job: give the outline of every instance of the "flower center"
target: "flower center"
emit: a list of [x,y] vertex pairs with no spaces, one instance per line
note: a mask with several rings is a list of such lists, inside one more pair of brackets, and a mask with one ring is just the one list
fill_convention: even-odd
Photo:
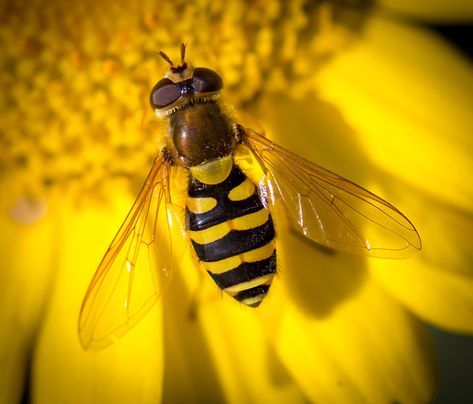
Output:
[[70,4],[58,1],[49,1],[47,7],[40,1],[21,3],[12,2],[2,9],[0,29],[3,71],[0,79],[2,86],[0,130],[0,174],[14,174],[18,192],[17,199],[23,195],[47,193],[52,188],[68,189],[74,193],[95,192],[103,181],[118,176],[131,177],[137,173],[145,173],[157,151],[156,136],[159,126],[147,102],[150,88],[168,67],[152,52],[158,49],[175,56],[181,42],[189,41],[188,58],[196,66],[208,66],[221,73],[225,84],[224,95],[229,102],[241,107],[253,103],[261,93],[276,93],[298,98],[313,90],[307,83],[324,63],[351,42],[363,25],[372,1],[368,0],[338,1],[178,1],[156,4],[115,0],[106,4],[87,0]]

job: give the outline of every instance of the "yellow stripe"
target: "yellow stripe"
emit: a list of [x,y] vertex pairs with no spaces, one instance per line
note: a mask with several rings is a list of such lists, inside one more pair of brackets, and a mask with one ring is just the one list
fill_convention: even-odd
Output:
[[267,284],[271,282],[275,274],[271,273],[251,280],[234,285],[223,290],[227,293],[233,296],[237,294],[239,292],[258,286],[265,284]]
[[274,241],[269,242],[271,243],[266,244],[266,245],[250,251],[244,252],[246,253],[241,254],[244,263],[245,262],[254,262],[262,260],[270,257],[273,253],[275,249]]
[[259,226],[265,223],[268,219],[269,214],[267,210],[261,209],[260,211],[248,214],[202,230],[194,231],[189,231],[190,238],[200,244],[207,244],[216,241],[220,239],[230,232],[230,230],[238,230],[238,231],[251,229]]
[[273,253],[276,248],[273,241],[266,245],[250,251],[218,261],[214,262],[205,262],[203,263],[206,269],[212,273],[216,274],[220,274],[235,268],[239,266],[243,262],[254,262],[262,260],[270,257]]
[[246,146],[242,144],[238,144],[235,149],[233,154],[235,163],[247,177],[249,177],[254,184],[259,184],[262,179],[266,177],[266,174],[263,172],[261,163],[257,160],[253,152]]
[[211,197],[197,198],[193,198],[189,197],[186,204],[188,209],[193,213],[196,214],[206,213],[216,207],[217,203],[216,199]]
[[265,296],[265,294],[261,294],[259,295],[245,299],[239,302],[244,304],[250,306],[255,304],[261,302]]
[[255,186],[254,185],[248,177],[242,182],[242,183],[232,189],[228,194],[228,198],[233,201],[239,201],[244,200],[248,198],[253,194],[255,190]]
[[211,262],[203,262],[206,269],[212,273],[216,274],[220,274],[237,267],[241,264],[241,260],[239,254],[219,261]]
[[208,162],[197,166],[190,167],[191,172],[192,176],[199,180],[201,182],[206,184],[213,185],[219,184],[227,178],[231,171],[233,165],[232,154],[227,156],[214,160]]
[[228,224],[228,221],[220,224],[213,226],[203,230],[195,231],[189,231],[189,235],[191,239],[200,244],[207,244],[215,241],[220,239],[230,232],[231,229]]
[[246,230],[254,228],[264,224],[268,220],[269,212],[265,209],[261,209],[261,210],[230,220],[227,222],[230,228],[236,230]]

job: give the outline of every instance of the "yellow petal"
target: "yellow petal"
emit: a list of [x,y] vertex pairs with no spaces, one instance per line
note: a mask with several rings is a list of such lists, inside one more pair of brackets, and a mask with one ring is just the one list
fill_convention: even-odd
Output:
[[345,255],[316,253],[312,246],[284,237],[285,262],[288,266],[281,269],[281,284],[287,291],[279,295],[277,288],[270,298],[281,302],[270,318],[272,332],[275,336],[275,344],[278,355],[294,379],[298,381],[310,400],[316,402],[428,402],[432,396],[435,384],[433,354],[430,340],[423,326],[374,281],[364,269],[364,262]]
[[446,272],[432,270],[430,266],[423,264],[421,260],[414,265],[410,265],[403,268],[394,262],[387,262],[381,265],[375,261],[371,263],[373,274],[382,284],[390,292],[420,317],[436,325],[454,332],[464,332],[473,333],[473,279],[459,275]]
[[473,121],[471,110],[473,103],[473,77],[471,64],[464,59],[443,42],[423,29],[397,24],[374,16],[367,25],[363,41],[339,57],[325,69],[317,79],[322,98],[331,102],[338,107],[347,123],[354,128],[359,143],[379,167],[409,182],[417,188],[466,210],[472,211],[473,185],[469,175],[473,170],[473,161],[468,150],[472,150],[473,144],[470,134]]
[[406,212],[416,225],[423,242],[423,248],[417,255],[407,260],[396,261],[392,260],[369,260],[369,265],[373,270],[373,274],[382,285],[410,310],[423,319],[447,330],[473,334],[473,252],[471,248],[471,240],[473,236],[473,219],[471,214],[400,183],[389,186],[400,206],[406,206]]
[[51,262],[58,270],[56,281],[51,291],[51,300],[41,332],[34,357],[33,377],[34,383],[33,397],[36,402],[60,403],[71,401],[89,403],[102,403],[106,402],[121,403],[154,403],[160,400],[162,392],[163,366],[163,342],[161,326],[162,318],[159,308],[153,310],[135,327],[128,334],[103,351],[85,351],[80,344],[77,332],[77,324],[80,306],[87,287],[97,266],[132,202],[128,195],[114,186],[114,201],[106,206],[90,202],[78,210],[66,198],[56,214],[60,225],[55,231],[56,258]]
[[473,256],[471,241],[473,234],[473,220],[470,214],[401,184],[391,185],[390,189],[396,194],[400,204],[405,205],[422,238],[423,248],[416,257],[403,261],[385,260],[369,260],[369,265],[378,281],[403,304],[424,320],[451,331],[473,333]]
[[214,304],[211,310],[206,310],[203,316],[203,322],[207,338],[211,347],[214,361],[219,371],[219,378],[224,388],[228,402],[239,403],[244,402],[301,403],[306,401],[301,389],[290,376],[269,345],[261,323],[252,309],[240,306],[227,298],[225,304],[220,303]]
[[[195,264],[194,260],[187,259],[165,295],[166,355],[166,372],[164,401],[186,402],[195,401],[240,403],[245,402],[257,402],[292,403],[305,402],[304,397],[298,387],[284,369],[271,350],[255,310],[245,307],[228,296],[222,294],[207,274]],[[198,298],[196,317],[191,317],[192,301]]]
[[[393,268],[383,275],[390,290],[397,288],[401,290],[392,292],[408,307],[424,319],[449,329],[470,332],[472,322],[468,315],[473,297],[473,293],[469,293],[468,279],[473,278],[471,239],[473,235],[473,223],[470,213],[439,199],[420,189],[407,183],[404,178],[402,161],[393,162],[397,169],[395,177],[372,165],[371,161],[366,159],[367,146],[364,150],[356,140],[364,136],[349,127],[334,106],[310,98],[299,102],[288,101],[283,99],[264,100],[259,110],[269,135],[290,149],[345,176],[385,198],[407,215],[417,228],[423,242],[423,248],[415,258],[404,261],[370,260],[370,265]],[[402,281],[389,281],[390,277],[395,278],[398,272],[394,267],[401,269],[407,273],[412,269],[413,273],[405,276],[418,277],[418,283],[422,282],[421,275],[415,275],[419,266],[423,268],[422,274],[429,268],[431,272],[445,272],[445,274],[431,275],[454,280],[439,286],[437,298],[435,284],[430,285],[430,300],[438,299],[436,304],[425,304],[422,295],[416,293],[416,287],[405,287]],[[454,306],[444,299],[446,294],[456,294],[456,284],[461,284]]]
[[368,152],[358,141],[359,134],[350,126],[339,110],[337,104],[331,103],[312,96],[308,96],[300,100],[294,100],[283,97],[264,97],[253,112],[259,121],[259,129],[253,122],[250,126],[263,133],[286,149],[322,166],[363,186],[367,186],[367,181],[371,181],[377,168],[368,156]]
[[[410,217],[416,225],[422,239],[423,249],[414,259],[422,261],[423,265],[430,265],[433,270],[448,272],[473,279],[473,253],[470,242],[473,236],[473,218],[470,213],[452,206],[422,193],[401,183],[390,186],[391,191],[398,196],[399,203],[406,207]],[[411,262],[416,266],[414,260],[405,262],[407,267]]]
[[[38,327],[41,320],[46,298],[50,291],[53,269],[50,264],[54,255],[53,242],[55,238],[53,216],[36,208],[46,203],[42,200],[29,200],[22,198],[18,199],[12,204],[7,201],[8,185],[2,181],[2,196],[0,200],[0,254],[1,258],[0,277],[0,360],[1,364],[0,373],[0,403],[12,403],[19,402],[22,394],[24,380],[29,359],[28,355]],[[46,217],[41,216],[46,213]]]
[[191,314],[193,293],[198,293],[198,289],[188,289],[187,283],[196,286],[198,272],[192,261],[187,256],[179,268],[176,268],[172,281],[163,298],[165,335],[165,372],[163,402],[192,402],[201,400],[208,402],[222,402],[224,395],[222,388],[218,381],[218,375],[210,353],[210,347],[197,319]]
[[378,2],[384,9],[405,15],[410,17],[414,17],[433,22],[441,22],[445,23],[452,22],[465,22],[469,23],[473,17],[473,5],[471,1],[467,0],[455,0],[451,1],[435,0],[385,0],[378,0]]

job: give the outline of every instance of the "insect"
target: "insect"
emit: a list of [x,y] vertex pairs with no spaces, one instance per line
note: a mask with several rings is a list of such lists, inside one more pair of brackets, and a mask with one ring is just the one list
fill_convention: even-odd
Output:
[[[249,307],[257,307],[267,294],[276,271],[277,253],[273,214],[275,207],[281,206],[291,225],[305,237],[327,247],[372,257],[401,258],[421,248],[421,241],[415,228],[407,218],[392,205],[363,188],[282,148],[262,135],[235,122],[225,113],[219,100],[223,82],[217,73],[207,68],[194,67],[185,60],[185,45],[181,45],[181,62],[175,65],[164,52],[159,53],[170,65],[170,69],[152,90],[150,100],[156,115],[168,121],[168,132],[140,193],[100,264],[87,291],[80,313],[79,334],[83,347],[100,348],[109,344],[136,324],[157,300],[166,284],[172,264],[171,226],[178,222],[184,236],[189,238],[197,258],[221,290]],[[173,200],[173,179],[178,171],[185,173],[185,206],[179,223]],[[241,156],[250,156],[260,172],[260,176],[244,165]],[[139,294],[134,292],[136,284],[144,285]]]

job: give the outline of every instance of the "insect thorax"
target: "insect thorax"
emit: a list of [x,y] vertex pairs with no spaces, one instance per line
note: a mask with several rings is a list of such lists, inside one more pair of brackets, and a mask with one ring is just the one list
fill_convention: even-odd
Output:
[[235,141],[230,122],[227,116],[222,112],[217,102],[209,102],[199,103],[197,102],[177,111],[173,112],[170,117],[170,135],[177,157],[187,166],[193,166],[201,164],[207,161],[217,159],[232,153],[235,146]]

